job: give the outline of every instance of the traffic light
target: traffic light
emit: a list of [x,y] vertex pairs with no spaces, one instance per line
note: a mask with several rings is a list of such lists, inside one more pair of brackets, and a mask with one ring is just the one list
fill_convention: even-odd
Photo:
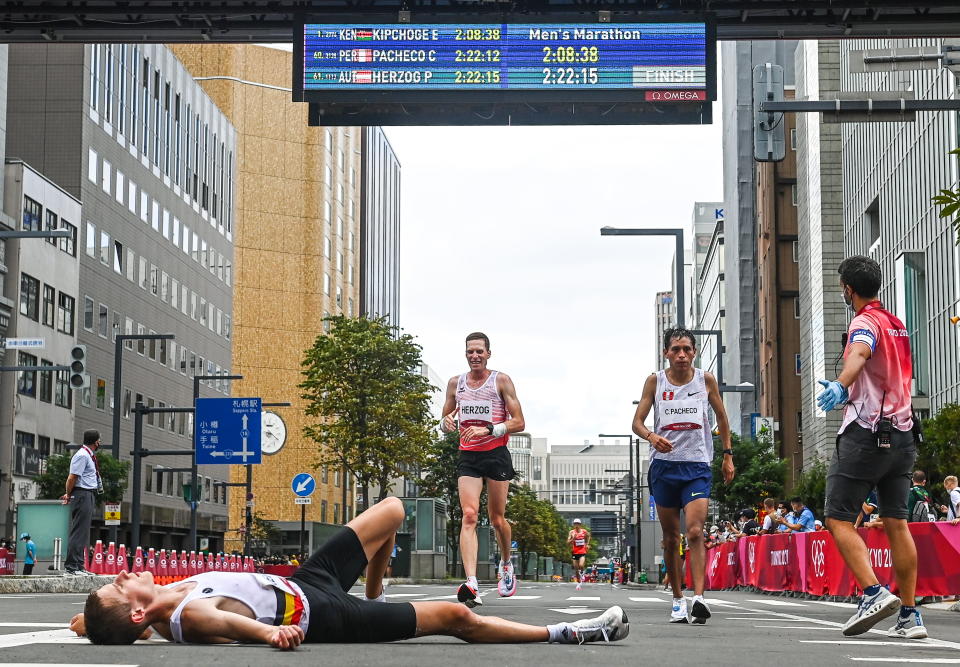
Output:
[[73,346],[70,351],[69,370],[69,386],[74,389],[81,389],[90,387],[90,380],[89,376],[86,372],[86,346],[81,344]]

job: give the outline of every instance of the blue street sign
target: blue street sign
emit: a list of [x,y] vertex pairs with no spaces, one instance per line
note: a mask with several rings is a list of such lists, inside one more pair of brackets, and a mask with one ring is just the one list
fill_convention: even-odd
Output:
[[518,549],[518,541],[515,541],[515,540],[511,542],[511,549]]
[[294,493],[300,497],[306,497],[311,495],[314,491],[316,487],[315,479],[308,473],[299,473],[292,479],[291,487]]
[[261,398],[204,398],[196,400],[196,428],[195,432],[196,464],[261,464]]

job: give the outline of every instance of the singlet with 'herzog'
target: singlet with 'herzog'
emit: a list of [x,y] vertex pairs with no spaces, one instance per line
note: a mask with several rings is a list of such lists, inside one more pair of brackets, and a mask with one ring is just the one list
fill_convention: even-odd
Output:
[[713,458],[713,440],[708,413],[709,405],[707,389],[703,370],[696,367],[693,379],[688,383],[682,386],[673,385],[668,378],[665,370],[658,371],[654,408],[655,419],[654,432],[670,441],[674,448],[669,452],[659,452],[651,445],[649,458],[672,461],[710,463]]
[[[458,407],[460,432],[471,426],[486,427],[504,422],[508,419],[505,403],[497,387],[498,371],[491,371],[485,382],[478,389],[470,388],[467,384],[467,372],[459,377],[456,392],[456,399]],[[476,439],[466,440],[461,436],[459,449],[471,451],[488,451],[507,444],[510,435],[506,434],[500,437],[489,435]]]

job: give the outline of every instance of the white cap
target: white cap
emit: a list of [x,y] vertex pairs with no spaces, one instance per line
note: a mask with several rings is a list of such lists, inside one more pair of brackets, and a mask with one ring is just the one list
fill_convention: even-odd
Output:
[[582,523],[581,519],[577,518],[576,517],[573,521],[574,524],[581,523]]
[[814,524],[817,526],[821,526],[823,525],[821,521],[819,520],[815,520]]
[[719,527],[716,525],[712,525],[710,531],[711,532],[717,532],[719,531]]

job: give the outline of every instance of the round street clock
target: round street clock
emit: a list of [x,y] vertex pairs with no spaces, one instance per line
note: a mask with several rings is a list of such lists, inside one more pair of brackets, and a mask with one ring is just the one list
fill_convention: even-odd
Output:
[[263,453],[269,455],[276,454],[284,445],[286,438],[286,427],[284,422],[278,414],[270,411],[263,411],[261,415],[261,448]]

